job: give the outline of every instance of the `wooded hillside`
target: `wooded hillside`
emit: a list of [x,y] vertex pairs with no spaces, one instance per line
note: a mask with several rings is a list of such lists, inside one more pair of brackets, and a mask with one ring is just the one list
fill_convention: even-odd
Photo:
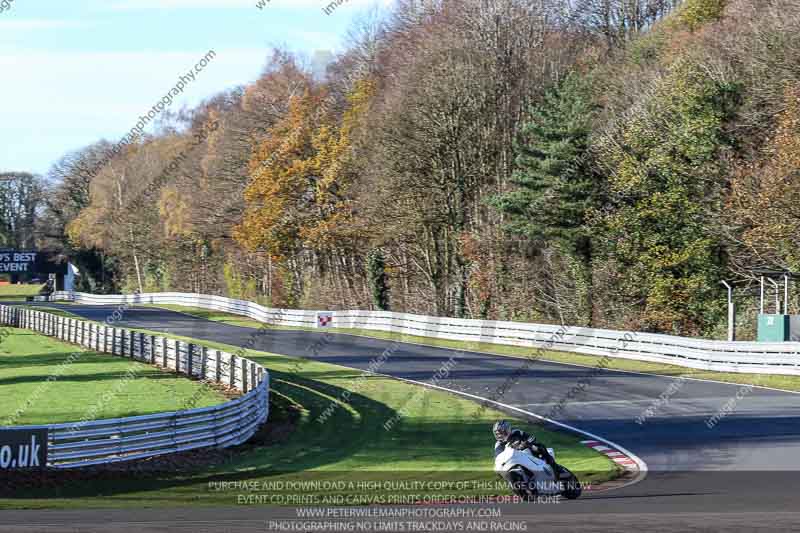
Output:
[[[725,329],[725,291],[719,280],[736,281],[743,312],[751,323],[754,300],[747,291],[755,268],[800,269],[800,73],[800,4],[795,0],[444,0],[426,2],[403,0],[388,19],[374,19],[354,29],[350,49],[329,65],[325,79],[316,79],[298,58],[283,50],[272,51],[261,77],[253,84],[215,96],[193,111],[173,116],[158,129],[104,164],[111,143],[103,141],[67,156],[52,168],[46,209],[38,215],[39,244],[59,248],[79,259],[83,288],[90,292],[181,290],[250,299],[277,306],[313,308],[381,308],[437,315],[559,323],[719,337]],[[5,223],[7,243],[26,238]]]

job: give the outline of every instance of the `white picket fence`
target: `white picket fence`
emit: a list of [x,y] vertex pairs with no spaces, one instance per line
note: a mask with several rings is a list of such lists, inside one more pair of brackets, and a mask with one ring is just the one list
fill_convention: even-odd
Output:
[[502,321],[459,319],[390,312],[360,311],[333,311],[327,312],[268,308],[252,302],[208,295],[179,293],[155,293],[104,296],[81,293],[58,292],[54,299],[94,305],[145,304],[169,304],[230,312],[275,325],[301,327],[319,327],[319,316],[331,316],[328,326],[335,328],[355,328],[453,340],[530,347],[532,357],[542,356],[537,350],[543,347],[561,351],[669,364],[697,369],[728,372],[800,375],[800,343],[768,343],[719,341],[655,334],[575,327],[569,327]]
[[98,352],[107,353],[154,365],[209,382],[221,383],[239,390],[244,395],[213,407],[193,408],[196,399],[188,398],[178,411],[114,419],[84,421],[38,426],[0,427],[0,429],[48,429],[48,465],[57,468],[70,468],[138,459],[208,447],[230,447],[247,441],[268,418],[269,374],[262,366],[243,357],[200,345],[91,322],[58,316],[50,313],[0,305],[0,324],[36,331]]

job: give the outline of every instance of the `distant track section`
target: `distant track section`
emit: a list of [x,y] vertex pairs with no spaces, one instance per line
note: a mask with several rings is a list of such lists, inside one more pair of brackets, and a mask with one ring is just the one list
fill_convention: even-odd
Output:
[[459,319],[390,312],[356,311],[315,311],[267,308],[256,303],[217,296],[181,293],[152,293],[128,295],[93,295],[84,293],[56,292],[52,299],[92,305],[168,304],[189,306],[238,314],[266,323],[285,326],[325,328],[355,328],[453,340],[528,347],[535,350],[556,349],[561,351],[661,363],[712,371],[744,373],[800,375],[800,343],[761,343],[716,341],[655,334],[501,321]]

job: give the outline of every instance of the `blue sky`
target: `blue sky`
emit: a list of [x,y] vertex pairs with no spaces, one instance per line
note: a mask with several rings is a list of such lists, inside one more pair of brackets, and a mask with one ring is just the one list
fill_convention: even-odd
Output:
[[310,56],[317,50],[342,50],[349,27],[373,5],[386,6],[390,0],[347,0],[328,16],[322,10],[332,0],[270,0],[262,10],[256,7],[258,0],[13,0],[9,9],[0,13],[0,171],[16,170],[43,173],[65,153],[104,138],[117,142],[162,96],[212,48],[217,55],[173,103],[170,110],[193,105],[221,90],[254,80],[262,70],[271,45],[283,45]]

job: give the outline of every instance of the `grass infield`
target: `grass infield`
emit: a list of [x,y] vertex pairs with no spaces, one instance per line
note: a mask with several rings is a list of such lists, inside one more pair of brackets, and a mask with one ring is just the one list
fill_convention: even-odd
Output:
[[[304,505],[406,503],[432,497],[485,497],[510,494],[493,473],[491,424],[498,418],[510,418],[490,409],[482,411],[475,402],[445,393],[334,365],[248,350],[245,354],[271,371],[271,414],[263,434],[250,443],[229,452],[225,459],[211,464],[179,467],[176,472],[159,472],[143,475],[121,473],[110,478],[58,482],[58,489],[15,489],[12,498],[0,499],[0,508],[148,507],[198,505]],[[520,425],[535,432],[540,439],[556,449],[557,459],[587,483],[596,483],[617,477],[621,471],[608,458],[579,443],[580,438],[518,421]],[[216,348],[236,353],[236,346],[203,342]],[[395,421],[389,430],[384,427],[389,420]]]
[[0,301],[25,301],[26,297],[37,295],[44,285],[39,284],[15,284],[13,285],[0,285]]
[[197,407],[215,405],[226,401],[222,395],[198,383],[148,365],[122,358],[94,352],[25,330],[10,328],[0,328],[10,333],[0,342],[0,414],[0,425],[29,425],[79,421],[83,419],[99,419],[141,415],[181,409],[195,393],[199,394]]

